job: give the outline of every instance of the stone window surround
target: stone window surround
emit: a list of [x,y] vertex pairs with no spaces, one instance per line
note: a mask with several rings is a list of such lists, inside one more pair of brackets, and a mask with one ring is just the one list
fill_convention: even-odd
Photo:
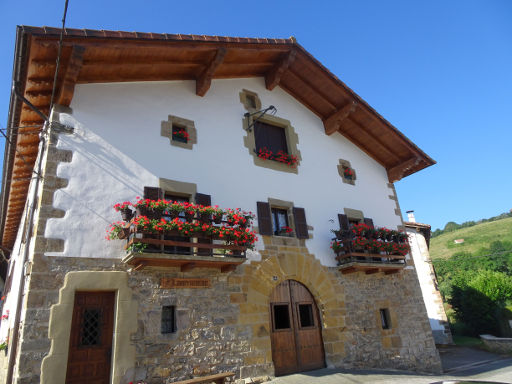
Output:
[[[186,149],[192,150],[194,144],[197,144],[197,131],[195,127],[195,123],[191,120],[172,115],[168,115],[168,120],[161,123],[161,136],[169,138],[171,145]],[[180,142],[172,139],[172,129],[173,125],[177,125],[185,129],[189,136],[187,143]]]
[[[379,301],[375,303],[374,315],[375,317],[375,322],[377,329],[379,329],[382,337],[386,336],[390,336],[396,334],[396,330],[399,329],[399,323],[397,313],[391,308],[394,308],[390,300],[382,300],[384,301]],[[387,309],[389,314],[390,326],[388,329],[383,329],[381,319],[380,309]]]
[[159,188],[161,188],[164,193],[169,193],[189,198],[189,201],[195,201],[195,196],[197,192],[197,184],[193,183],[177,181],[175,180],[163,178],[159,178]]
[[[297,157],[298,161],[296,167],[292,167],[288,165],[272,160],[264,160],[258,157],[256,151],[256,146],[253,126],[249,132],[248,128],[254,121],[253,116],[244,117],[242,121],[244,130],[246,134],[243,139],[244,145],[248,150],[253,159],[254,165],[278,171],[298,174],[298,169],[302,159],[301,154],[298,148],[299,139],[290,121],[282,118],[266,114],[258,119],[258,121],[283,128],[285,131],[288,153]],[[249,91],[244,89],[240,94],[240,100],[246,110],[251,113],[261,110],[261,102],[258,96],[255,92]],[[247,101],[247,95],[255,97],[257,109],[249,107]]]
[[119,271],[75,271],[66,273],[63,287],[59,290],[59,302],[51,307],[50,314],[48,335],[51,341],[50,353],[43,359],[41,369],[41,384],[64,383],[66,378],[72,317],[74,305],[75,291],[116,291],[114,314],[114,330],[112,347],[111,374],[110,384],[116,384],[120,383],[128,369],[135,367],[136,354],[135,347],[131,345],[130,334],[137,332],[137,313],[138,305],[136,301],[132,299],[132,291],[128,284],[128,273]]
[[[344,183],[352,185],[355,185],[355,181],[357,178],[356,170],[351,167],[350,161],[342,159],[339,159],[339,163],[337,166],[338,172],[343,182]],[[352,170],[354,175],[353,176],[352,180],[348,179],[344,176],[344,170],[347,168]]]
[[364,222],[364,215],[363,211],[349,208],[344,208],[344,213],[347,217],[349,219],[355,219],[360,221],[361,223]]
[[[261,101],[259,97],[255,92],[244,89],[239,93],[240,101],[244,106],[245,109],[250,113],[252,113],[258,111],[262,109],[262,105]],[[255,107],[250,106],[249,98],[252,98],[254,101]]]

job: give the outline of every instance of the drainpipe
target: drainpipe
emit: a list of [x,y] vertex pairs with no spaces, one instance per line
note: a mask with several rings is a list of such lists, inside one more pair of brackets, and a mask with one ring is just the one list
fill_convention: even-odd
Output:
[[29,208],[28,225],[25,240],[25,246],[23,254],[22,272],[21,276],[19,292],[16,310],[14,322],[12,341],[10,343],[8,362],[8,368],[6,380],[6,384],[13,384],[13,376],[20,330],[20,322],[26,277],[25,278],[26,271],[25,269],[29,254],[30,246],[30,239],[32,238],[34,214],[37,204],[37,199],[39,187],[41,180],[42,161],[45,147],[45,133],[49,121],[46,121],[43,127],[43,130],[40,136],[39,151],[38,149],[39,155],[35,166],[36,170],[34,174],[36,175],[36,180],[32,197],[32,203]]

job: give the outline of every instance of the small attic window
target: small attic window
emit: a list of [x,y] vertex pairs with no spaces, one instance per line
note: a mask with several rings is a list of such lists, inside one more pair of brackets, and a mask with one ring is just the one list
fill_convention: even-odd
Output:
[[168,121],[161,121],[161,136],[166,137],[170,140],[171,146],[181,147],[180,148],[192,150],[193,149],[193,145],[197,143],[197,131],[194,122],[190,120],[176,116],[168,115]]
[[248,109],[249,108],[256,109],[256,99],[254,95],[247,94],[246,97],[246,101]]
[[172,140],[175,141],[183,143],[187,143],[189,139],[189,134],[188,134],[186,126],[179,125],[177,124],[173,124],[172,127]]

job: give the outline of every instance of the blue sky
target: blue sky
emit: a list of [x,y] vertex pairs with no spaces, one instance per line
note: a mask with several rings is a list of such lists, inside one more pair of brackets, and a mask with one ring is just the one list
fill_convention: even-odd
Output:
[[[256,2],[218,1],[171,2],[167,1],[128,1],[69,0],[67,26],[77,28],[258,37],[296,37],[299,43],[435,160],[438,164],[404,179],[396,184],[402,210],[414,209],[418,221],[431,224],[433,228],[442,227],[449,220],[460,222],[493,216],[512,208],[512,149],[512,0],[395,1],[368,0],[348,1],[260,1]],[[0,126],[4,129],[7,123],[16,24],[60,27],[64,1],[38,1],[28,0],[21,2],[2,0],[0,4],[2,19],[0,26]],[[2,157],[4,143],[1,139]]]

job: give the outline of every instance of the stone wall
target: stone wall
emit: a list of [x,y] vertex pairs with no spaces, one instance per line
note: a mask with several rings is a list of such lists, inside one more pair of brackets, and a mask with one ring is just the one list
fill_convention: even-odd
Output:
[[[401,272],[391,275],[378,274],[366,275],[361,272],[341,276],[340,280],[345,292],[346,326],[345,330],[346,338],[346,357],[343,362],[345,367],[360,368],[389,368],[439,373],[442,371],[439,356],[436,349],[415,271],[411,269],[406,269]],[[391,317],[391,329],[382,329],[380,314],[380,309],[388,309]]]
[[[165,270],[148,268],[140,271],[129,273],[128,286],[132,289],[133,299],[138,302],[137,320],[137,332],[131,336],[131,342],[136,348],[136,367],[126,373],[124,383],[136,379],[145,379],[150,383],[164,383],[222,371],[234,371],[238,373],[251,349],[250,340],[253,332],[249,326],[239,324],[239,307],[236,295],[241,288],[228,283],[229,276],[212,269],[198,269],[185,274],[174,268]],[[50,347],[48,332],[50,316],[50,307],[58,302],[59,290],[62,286],[67,272],[87,270],[92,271],[127,270],[126,266],[113,259],[95,259],[39,256],[34,259],[28,303],[29,307],[22,331],[20,369],[18,383],[39,383],[41,371],[41,360],[48,354]],[[204,289],[160,289],[160,282],[162,278],[185,277],[210,278],[211,287]],[[162,335],[160,331],[161,309],[163,305],[175,305],[177,309],[177,333]]]
[[503,354],[512,354],[512,338],[502,338],[496,337],[492,335],[480,335],[480,339],[481,338],[486,348],[491,351],[496,353]]
[[[169,383],[174,381],[221,371],[235,371],[235,379],[273,376],[273,368],[270,335],[269,297],[275,286],[288,279],[299,281],[307,287],[315,297],[320,313],[327,366],[345,368],[390,368],[434,372],[440,372],[441,368],[414,270],[409,269],[393,275],[355,273],[343,276],[337,269],[324,267],[306,248],[303,239],[265,237],[265,250],[261,252],[263,260],[246,263],[230,273],[221,273],[215,269],[198,269],[183,273],[175,268],[159,269],[153,268],[131,271],[116,259],[78,258],[35,255],[32,266],[27,299],[27,313],[22,330],[18,378],[17,383],[36,383],[40,381],[42,359],[49,353],[51,342],[49,336],[50,308],[59,302],[59,291],[65,283],[66,274],[72,271],[127,271],[127,283],[138,309],[133,315],[137,317],[137,331],[131,334],[129,343],[136,349],[135,365],[125,373],[121,383],[144,378],[150,383]],[[192,277],[210,279],[211,287],[198,289],[160,289],[161,278]],[[160,331],[161,307],[173,304],[177,309],[177,333],[162,335]],[[390,330],[381,329],[379,308],[389,308],[392,326]]]

